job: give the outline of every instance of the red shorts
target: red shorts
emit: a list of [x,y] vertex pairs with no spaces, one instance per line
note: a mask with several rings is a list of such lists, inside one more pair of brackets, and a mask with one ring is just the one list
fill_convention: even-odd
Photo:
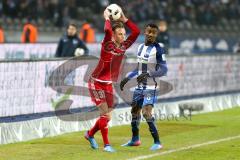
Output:
[[88,86],[90,94],[92,100],[97,106],[102,103],[106,102],[109,108],[112,107],[113,107],[114,103],[113,98],[113,88],[111,83],[100,82],[95,80],[91,78],[90,77],[88,84]]

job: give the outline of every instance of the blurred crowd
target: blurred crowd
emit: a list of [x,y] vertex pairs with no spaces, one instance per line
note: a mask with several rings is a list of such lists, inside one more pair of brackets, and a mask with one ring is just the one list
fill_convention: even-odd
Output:
[[61,27],[67,24],[72,19],[76,19],[84,21],[88,21],[92,23],[96,23],[97,27],[99,23],[98,21],[100,16],[102,16],[102,12],[105,7],[111,3],[115,3],[120,4],[130,18],[137,22],[141,22],[151,20],[156,20],[163,19],[170,23],[177,23],[184,26],[190,27],[194,23],[201,25],[217,25],[224,21],[233,20],[238,20],[240,16],[240,0],[86,0],[16,0],[0,0],[0,15],[1,17],[43,19],[47,19],[54,23],[55,26]]
[[215,25],[219,24],[223,21],[234,20],[239,20],[240,12],[240,0],[151,0],[150,4],[148,0],[137,0],[127,4],[127,0],[125,0],[126,5],[128,10],[131,11],[131,15],[135,21],[141,22],[149,19],[153,20],[158,19],[163,19],[170,23],[175,22],[190,27],[194,23],[201,25]]
[[22,19],[24,18],[33,20],[37,20],[41,19],[45,20],[49,20],[59,27],[66,26],[70,20],[75,19],[86,21],[90,20],[91,22],[92,15],[98,15],[100,12],[101,7],[102,9],[102,5],[105,6],[104,2],[100,0],[87,0],[89,1],[83,0],[0,0],[0,16],[4,18],[18,18]]

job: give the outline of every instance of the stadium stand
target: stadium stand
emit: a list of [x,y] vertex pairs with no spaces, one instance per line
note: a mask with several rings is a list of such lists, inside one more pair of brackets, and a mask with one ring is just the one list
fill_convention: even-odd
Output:
[[[239,32],[239,22],[238,17],[240,16],[239,5],[240,5],[238,0],[217,0],[213,1],[203,0],[199,1],[195,0],[154,0],[150,2],[146,0],[129,1],[123,0],[118,1],[114,0],[96,1],[92,0],[88,1],[88,5],[84,0],[73,0],[67,1],[55,0],[45,1],[41,0],[37,1],[26,0],[22,1],[8,0],[10,1],[1,1],[0,13],[1,17],[1,23],[3,24],[3,28],[7,30],[17,31],[21,31],[26,19],[31,19],[31,21],[35,22],[41,32],[57,32],[61,33],[62,31],[69,21],[76,20],[80,25],[86,21],[93,24],[97,32],[102,32],[102,26],[99,20],[102,16],[102,9],[111,3],[117,3],[124,7],[124,8],[132,19],[136,22],[140,23],[139,25],[143,27],[147,21],[155,21],[161,19],[166,20],[170,25],[170,30],[189,29],[195,31],[207,31],[211,32],[212,30],[221,32],[223,30],[227,32]],[[10,43],[12,41],[10,37],[9,39]],[[133,10],[136,12],[129,12]]]

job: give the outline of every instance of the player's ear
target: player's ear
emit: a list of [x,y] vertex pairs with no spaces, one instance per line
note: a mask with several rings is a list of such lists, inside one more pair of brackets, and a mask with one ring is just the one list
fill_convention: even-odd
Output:
[[144,36],[147,32],[147,28],[145,28],[144,31]]

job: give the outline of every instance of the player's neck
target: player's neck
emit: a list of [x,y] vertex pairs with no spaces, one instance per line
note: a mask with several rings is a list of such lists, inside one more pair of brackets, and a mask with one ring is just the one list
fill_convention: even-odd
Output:
[[148,46],[154,44],[156,42],[145,42],[145,46]]
[[119,48],[121,45],[121,43],[119,43],[115,42],[116,46]]
[[113,39],[112,40],[118,48],[119,47],[121,46],[121,43],[119,43]]

